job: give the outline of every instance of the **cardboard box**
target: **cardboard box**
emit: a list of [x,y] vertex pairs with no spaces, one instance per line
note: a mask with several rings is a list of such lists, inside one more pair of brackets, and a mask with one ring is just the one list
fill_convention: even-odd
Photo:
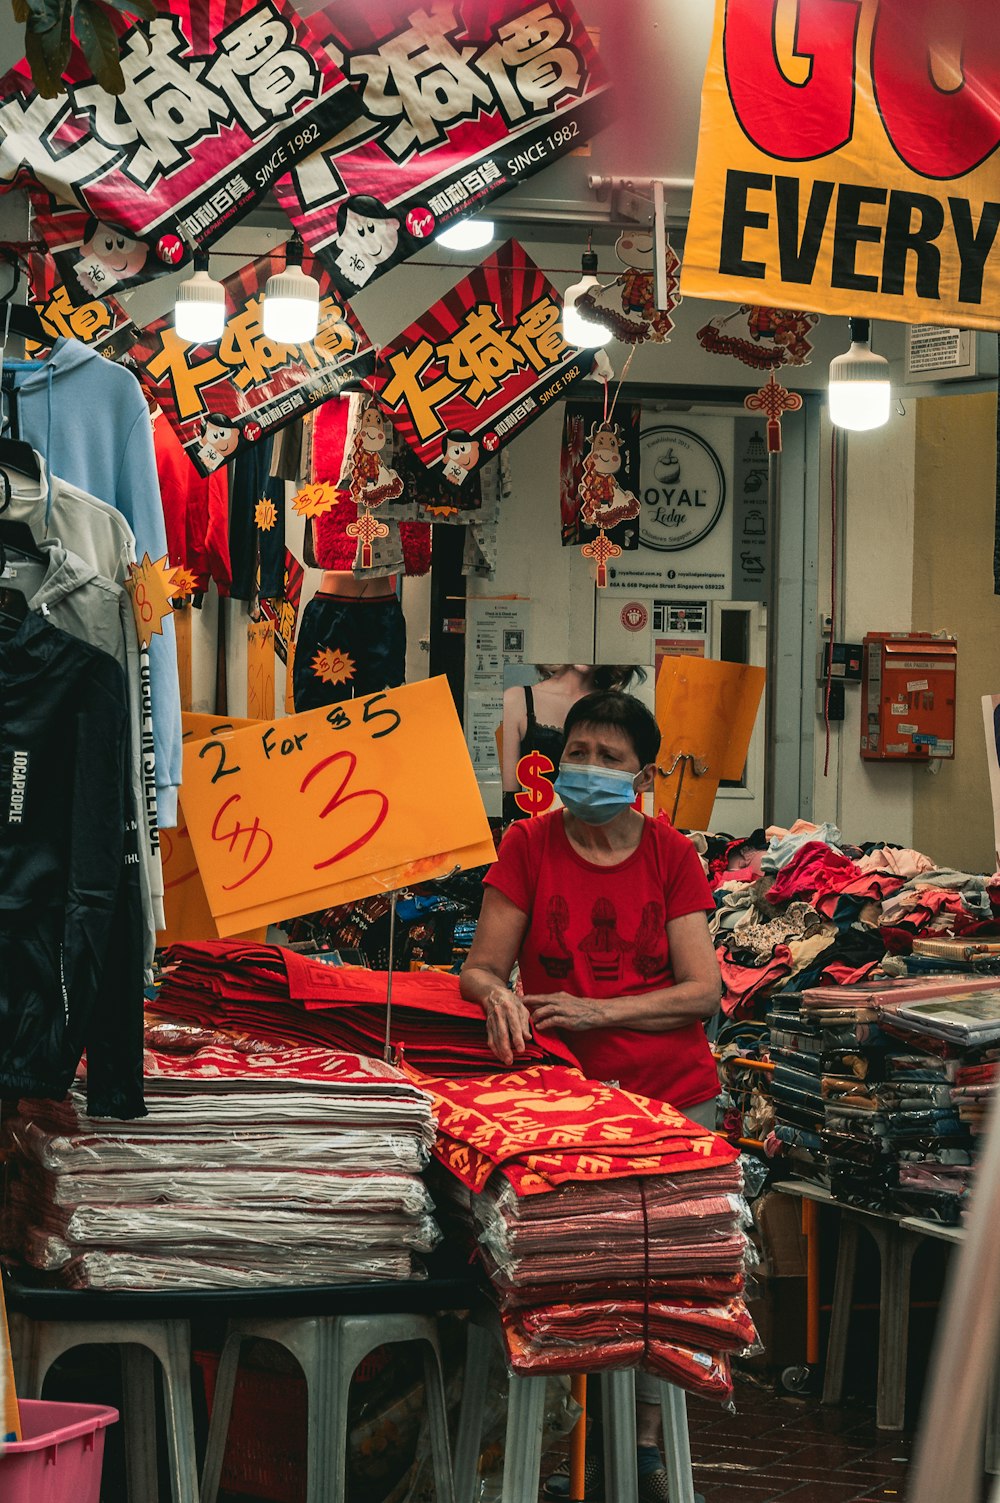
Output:
[[805,1278],[807,1270],[807,1243],[802,1231],[802,1207],[799,1198],[771,1191],[759,1197],[753,1204],[753,1210],[757,1241],[762,1260],[761,1274],[773,1278]]

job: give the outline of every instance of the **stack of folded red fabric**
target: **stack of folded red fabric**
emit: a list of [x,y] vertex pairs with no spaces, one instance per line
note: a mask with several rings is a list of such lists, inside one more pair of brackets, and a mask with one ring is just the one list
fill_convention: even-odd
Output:
[[144,1058],[148,1117],[124,1124],[96,1122],[85,1117],[85,1092],[78,1082],[62,1102],[21,1101],[18,1115],[5,1124],[9,1180],[3,1227],[5,1252],[71,1287],[130,1289],[258,1287],[422,1277],[422,1257],[440,1238],[422,1171],[434,1136],[430,1098],[397,1070],[379,1060],[346,1056],[328,1050],[236,1045],[213,1038],[203,1048],[187,1029],[179,1051],[165,1048],[170,1030],[160,1026]]
[[500,1308],[510,1362],[515,1373],[570,1372],[640,1366],[692,1391],[724,1399],[731,1393],[730,1355],[755,1343],[754,1328],[742,1298],[747,1250],[741,1170],[735,1148],[664,1104],[587,1079],[576,1070],[551,1065],[473,1080],[448,1080],[407,1072],[431,1095],[439,1125],[434,1154],[445,1168],[442,1201],[449,1201],[470,1223]]
[[[308,958],[282,947],[235,941],[175,944],[164,953],[165,974],[155,1008],[164,1015],[205,1026],[243,1029],[259,1037],[381,1056],[386,1031],[387,973],[359,967],[339,967]],[[488,1040],[482,1009],[460,997],[458,978],[435,971],[394,974],[392,990],[392,1043],[410,1063],[426,1071],[451,1075],[480,1074],[496,1065]],[[531,1065],[550,1058],[576,1063],[571,1053],[554,1038],[532,1038],[516,1063]]]

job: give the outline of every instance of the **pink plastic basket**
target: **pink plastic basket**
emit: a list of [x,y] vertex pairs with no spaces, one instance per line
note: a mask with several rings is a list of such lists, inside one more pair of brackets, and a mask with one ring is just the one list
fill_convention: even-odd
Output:
[[104,1429],[118,1420],[118,1412],[112,1408],[82,1404],[19,1400],[19,1410],[23,1441],[6,1443],[0,1456],[0,1497],[4,1503],[99,1503],[104,1449]]

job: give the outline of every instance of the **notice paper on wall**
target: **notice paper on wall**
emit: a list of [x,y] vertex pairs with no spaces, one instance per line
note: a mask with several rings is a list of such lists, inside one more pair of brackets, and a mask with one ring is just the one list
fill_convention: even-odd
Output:
[[493,861],[496,851],[447,679],[439,677],[185,746],[183,795],[187,824],[213,916],[221,935],[323,909]]
[[469,600],[467,604],[465,729],[476,777],[481,784],[495,784],[499,790],[500,770],[497,737],[503,714],[504,673],[508,666],[526,662],[527,625],[531,604],[528,600]]

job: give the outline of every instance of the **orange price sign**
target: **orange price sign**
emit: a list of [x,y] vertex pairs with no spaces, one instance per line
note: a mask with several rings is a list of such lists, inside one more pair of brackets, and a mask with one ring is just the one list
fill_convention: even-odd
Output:
[[283,919],[493,861],[495,847],[447,680],[437,678],[186,745],[182,797],[189,831],[209,904],[220,935],[237,933],[264,922]]
[[547,812],[555,802],[555,793],[550,777],[556,770],[552,761],[542,753],[535,750],[520,758],[516,768],[516,776],[521,789],[514,796],[514,801],[521,810],[531,817]]
[[171,600],[176,592],[173,570],[169,568],[166,556],[154,562],[146,552],[140,562],[130,564],[126,584],[132,603],[138,638],[142,647],[148,648],[154,635],[163,633],[163,620],[172,615]]

